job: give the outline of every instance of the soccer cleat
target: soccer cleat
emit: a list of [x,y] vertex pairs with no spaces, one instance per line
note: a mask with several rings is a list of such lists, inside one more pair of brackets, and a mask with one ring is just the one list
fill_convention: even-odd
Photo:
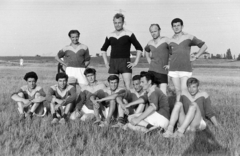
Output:
[[164,139],[165,138],[169,138],[173,137],[173,132],[172,132],[168,130],[164,133],[163,134]]
[[58,118],[54,118],[51,122],[51,124],[55,124],[58,123],[59,119]]
[[67,122],[66,121],[64,118],[61,118],[59,122],[60,123],[63,125]]

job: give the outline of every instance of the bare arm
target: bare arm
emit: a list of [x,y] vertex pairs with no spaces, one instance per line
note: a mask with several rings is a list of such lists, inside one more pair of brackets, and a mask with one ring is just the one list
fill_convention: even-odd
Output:
[[60,59],[58,55],[55,56],[56,61],[62,64],[66,67],[67,67],[67,65],[64,61]]
[[91,61],[86,61],[84,62],[85,64],[85,68],[87,68],[89,66],[90,62]]
[[42,102],[46,100],[46,97],[40,96],[37,97],[30,102],[32,102],[36,103],[37,101],[37,103]]
[[144,99],[140,98],[132,102],[127,104],[126,107],[128,107],[136,105],[141,104],[145,102]]
[[139,105],[136,110],[135,113],[135,114],[142,113],[145,107],[145,105],[143,104],[139,104]]
[[207,49],[207,45],[205,44],[203,45],[202,46],[199,50],[196,55],[193,56],[193,58],[191,58],[191,61],[193,61],[200,57],[206,50]]
[[107,57],[107,53],[106,52],[102,52],[102,55],[106,68],[109,68],[109,63]]
[[150,64],[151,62],[150,53],[146,52],[145,55],[146,53],[146,58],[148,63]]
[[97,100],[97,102],[109,101],[110,100],[117,99],[115,98],[119,95],[117,94],[113,94],[111,95],[110,95],[104,98]]

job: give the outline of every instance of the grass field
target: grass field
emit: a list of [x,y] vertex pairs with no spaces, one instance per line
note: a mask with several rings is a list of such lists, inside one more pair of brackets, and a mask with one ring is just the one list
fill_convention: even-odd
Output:
[[[211,96],[213,107],[215,111],[222,128],[216,129],[208,122],[209,128],[204,131],[195,133],[188,133],[184,138],[178,139],[165,139],[158,133],[147,135],[137,132],[111,128],[101,128],[96,126],[92,126],[92,121],[87,122],[75,121],[70,121],[65,125],[50,126],[51,116],[40,118],[34,118],[32,122],[27,121],[20,124],[18,114],[16,110],[16,104],[10,99],[10,95],[25,83],[22,77],[27,71],[36,71],[39,76],[38,84],[42,86],[46,92],[49,86],[55,84],[56,67],[48,65],[42,64],[22,68],[15,66],[0,66],[1,79],[0,86],[0,155],[21,155],[25,156],[40,155],[57,155],[61,156],[70,155],[95,155],[99,156],[116,155],[136,156],[165,155],[187,155],[191,156],[196,155],[200,155],[204,156],[209,155],[223,156],[230,155],[238,155],[240,151],[240,69],[234,68],[235,69],[209,68],[195,68],[193,75],[201,80],[201,89],[206,90]],[[97,67],[97,79],[104,81],[108,75],[106,70],[101,67]],[[145,69],[136,68],[133,73],[136,74]],[[172,88],[171,82],[169,87]]]

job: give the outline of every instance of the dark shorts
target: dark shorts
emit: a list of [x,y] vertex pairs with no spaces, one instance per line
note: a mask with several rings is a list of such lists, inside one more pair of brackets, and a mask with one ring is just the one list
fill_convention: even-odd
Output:
[[168,75],[167,74],[163,74],[152,71],[147,71],[152,74],[153,74],[155,78],[154,79],[156,84],[158,85],[162,83],[164,83],[168,84]]
[[128,63],[126,62],[131,62],[131,59],[129,58],[111,58],[110,61],[109,67],[110,66],[108,73],[111,74],[117,74],[128,73],[132,73],[132,69],[127,67]]

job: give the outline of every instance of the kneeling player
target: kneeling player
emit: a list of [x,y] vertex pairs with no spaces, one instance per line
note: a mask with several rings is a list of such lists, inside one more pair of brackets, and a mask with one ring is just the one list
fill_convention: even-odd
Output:
[[[57,84],[50,87],[49,92],[48,90],[47,100],[50,104],[51,113],[53,117],[53,119],[51,123],[54,124],[58,122],[58,121],[62,124],[65,124],[67,117],[69,113],[73,106],[73,102],[75,101],[76,97],[76,88],[71,85],[67,85],[68,77],[65,73],[58,73],[56,76],[56,78]],[[56,112],[58,113],[60,118],[60,122],[57,116]]]
[[[81,116],[81,120],[84,121],[87,119],[92,119],[94,116],[94,106],[92,100],[94,100],[92,95],[98,91],[98,90],[107,88],[106,87],[105,84],[100,82],[96,80],[96,70],[92,68],[87,68],[84,73],[88,81],[88,85],[82,87],[81,90],[79,97],[80,95],[80,100],[77,104],[76,106],[76,110],[72,113],[70,118],[73,120],[77,119],[76,118]],[[98,122],[100,121],[100,117],[97,115],[95,115],[97,119],[97,123]]]
[[18,110],[21,116],[20,119],[21,120],[25,118],[25,116],[29,116],[31,119],[35,113],[37,115],[40,116],[44,116],[46,113],[47,109],[44,107],[43,102],[45,99],[46,94],[45,93],[42,87],[38,86],[37,85],[38,76],[37,75],[35,72],[30,72],[25,74],[24,79],[27,83],[27,85],[21,87],[19,91],[12,94],[11,98],[18,103]]
[[170,116],[170,110],[168,102],[167,97],[154,83],[154,77],[152,74],[148,73],[143,73],[145,74],[141,74],[141,84],[144,90],[146,90],[146,93],[138,99],[137,100],[130,103],[125,106],[127,108],[136,105],[144,103],[149,103],[149,105],[145,110],[143,113],[135,114],[132,115],[127,118],[130,122],[128,125],[129,128],[136,130],[151,131],[158,128],[161,129],[166,129],[168,125]]
[[[205,121],[204,120],[205,116],[206,117],[211,120],[211,121],[217,128],[218,124],[218,123],[212,109],[211,105],[211,101],[209,96],[206,92],[202,91],[199,90],[199,80],[195,78],[192,77],[187,80],[187,91],[182,93],[180,97],[180,101],[175,104],[172,112],[169,125],[166,132],[165,132],[163,136],[166,137],[180,137],[184,136],[184,132],[188,130],[193,131],[200,130],[204,130],[207,126]],[[174,127],[177,122],[178,120],[179,127],[177,131],[173,134]]]

